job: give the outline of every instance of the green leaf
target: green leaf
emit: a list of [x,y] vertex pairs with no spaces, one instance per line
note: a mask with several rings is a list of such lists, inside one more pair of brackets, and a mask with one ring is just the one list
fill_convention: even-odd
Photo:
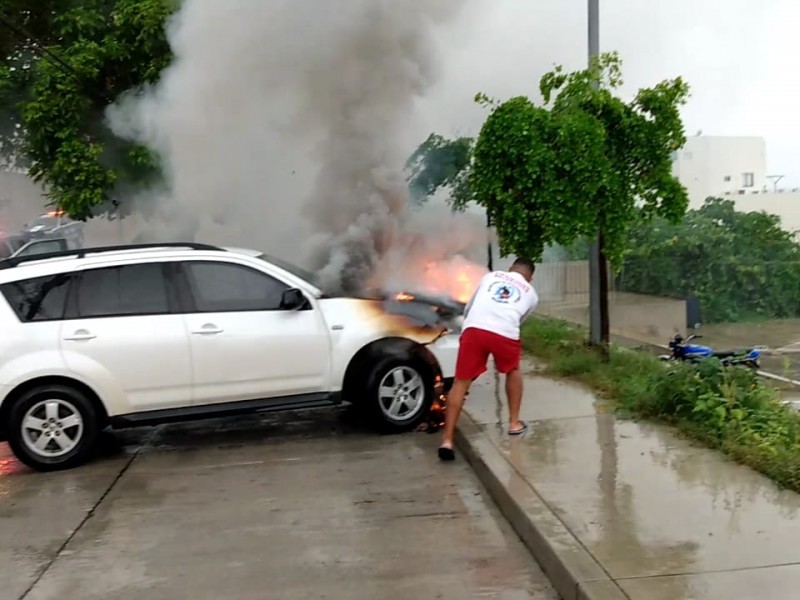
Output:
[[105,109],[123,93],[156,81],[172,57],[166,37],[165,24],[179,3],[171,0],[0,0],[0,9],[14,22],[24,27],[47,52],[38,51],[29,41],[4,31],[0,41],[5,59],[0,65],[0,100],[9,118],[0,121],[0,142],[7,158],[26,164],[32,177],[46,186],[53,203],[75,218],[87,218],[117,201],[116,192],[120,184],[141,181],[158,174],[157,160],[130,143],[115,137],[105,124]]

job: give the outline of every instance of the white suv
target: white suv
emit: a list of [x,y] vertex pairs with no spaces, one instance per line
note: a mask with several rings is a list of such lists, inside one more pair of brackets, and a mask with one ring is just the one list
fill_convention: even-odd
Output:
[[348,401],[364,409],[379,427],[393,432],[413,428],[425,417],[434,399],[452,379],[458,346],[459,311],[444,312],[436,306],[342,297],[326,297],[314,283],[313,274],[255,251],[178,243],[85,249],[6,259],[0,264],[0,433],[20,460],[39,471],[75,467],[92,457],[99,432],[105,427],[130,427],[256,411],[316,407]]

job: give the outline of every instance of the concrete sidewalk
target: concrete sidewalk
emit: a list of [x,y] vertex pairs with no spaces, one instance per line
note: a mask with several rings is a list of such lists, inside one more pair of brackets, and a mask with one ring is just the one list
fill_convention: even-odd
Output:
[[529,374],[521,417],[531,426],[523,437],[505,435],[507,419],[502,382],[489,373],[475,384],[459,427],[459,458],[469,461],[509,521],[537,559],[564,600],[681,600],[789,598],[800,596],[800,494],[779,490],[767,479],[726,459],[722,454],[679,439],[669,428],[615,419],[584,387]]

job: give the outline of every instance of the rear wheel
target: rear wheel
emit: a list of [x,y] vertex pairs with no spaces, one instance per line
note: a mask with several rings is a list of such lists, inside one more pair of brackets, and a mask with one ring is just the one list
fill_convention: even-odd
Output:
[[9,416],[8,431],[9,444],[17,458],[31,468],[41,471],[52,471],[72,468],[87,462],[94,455],[100,428],[96,410],[92,402],[84,394],[70,387],[53,385],[35,388],[25,393],[12,405]]
[[433,379],[422,363],[411,359],[383,359],[371,370],[367,379],[366,396],[363,400],[363,404],[375,426],[386,432],[398,432],[410,430],[417,426],[427,415],[432,405],[434,390]]

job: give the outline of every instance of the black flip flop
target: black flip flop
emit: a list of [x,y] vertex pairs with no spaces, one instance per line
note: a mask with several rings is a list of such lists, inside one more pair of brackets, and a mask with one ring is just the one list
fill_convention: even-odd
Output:
[[516,430],[513,431],[509,430],[508,434],[513,436],[520,435],[524,433],[528,430],[528,426],[525,422],[521,421],[520,422],[522,423],[522,427],[520,429]]
[[441,461],[451,461],[455,459],[455,454],[453,449],[443,446],[438,448],[438,455]]

